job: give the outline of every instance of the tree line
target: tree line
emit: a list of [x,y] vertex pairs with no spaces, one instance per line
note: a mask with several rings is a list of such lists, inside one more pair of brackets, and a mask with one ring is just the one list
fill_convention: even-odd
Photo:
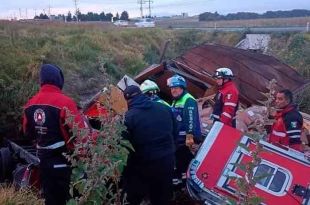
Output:
[[50,17],[45,14],[41,13],[41,14],[34,17],[34,19],[49,19],[51,18],[59,20],[69,21],[111,21],[113,18],[113,21],[118,20],[129,20],[129,15],[127,11],[123,11],[120,16],[118,13],[115,16],[111,13],[106,13],[102,12],[98,14],[99,13],[89,12],[85,13],[87,14],[83,14],[78,10],[74,16],[70,11],[69,11],[67,15],[60,14],[56,16],[52,16]]
[[214,13],[210,12],[206,12],[199,15],[199,21],[207,21],[228,20],[234,20],[251,19],[272,18],[278,18],[299,17],[305,17],[310,16],[310,10],[298,9],[293,9],[295,10],[287,11],[268,11],[262,14],[260,14],[252,12],[244,12],[230,13],[226,15],[222,15],[216,12]]

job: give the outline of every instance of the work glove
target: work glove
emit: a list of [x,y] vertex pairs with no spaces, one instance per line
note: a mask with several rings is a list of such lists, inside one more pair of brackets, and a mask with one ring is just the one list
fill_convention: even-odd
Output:
[[191,134],[187,134],[186,137],[186,143],[185,141],[186,147],[187,145],[190,149],[193,145],[194,143],[194,136]]

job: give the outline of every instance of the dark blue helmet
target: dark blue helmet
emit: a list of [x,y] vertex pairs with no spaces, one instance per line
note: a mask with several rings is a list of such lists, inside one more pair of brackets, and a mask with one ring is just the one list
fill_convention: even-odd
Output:
[[187,87],[186,80],[181,76],[176,74],[176,75],[173,76],[167,80],[167,83],[168,87],[172,88],[175,87],[180,87],[184,89]]

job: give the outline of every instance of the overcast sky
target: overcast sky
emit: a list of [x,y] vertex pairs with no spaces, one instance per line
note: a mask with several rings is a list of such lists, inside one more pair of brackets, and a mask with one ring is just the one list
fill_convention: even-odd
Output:
[[[221,14],[233,13],[243,11],[262,13],[269,10],[310,9],[310,0],[151,0],[152,15],[160,16],[180,14],[184,12],[189,14],[190,16],[199,14],[207,11],[212,12],[216,11]],[[66,14],[70,11],[74,13],[74,0],[0,0],[0,18],[11,18],[13,17],[32,18],[35,13],[39,14],[44,12],[48,15],[49,5],[51,14]],[[136,17],[140,15],[139,6],[137,2],[141,0],[78,0],[78,6],[83,14],[90,11],[99,13],[103,11],[106,13],[111,12],[115,15],[117,11],[120,13],[125,10],[128,11],[130,17]],[[144,4],[144,14],[148,14],[147,4]]]

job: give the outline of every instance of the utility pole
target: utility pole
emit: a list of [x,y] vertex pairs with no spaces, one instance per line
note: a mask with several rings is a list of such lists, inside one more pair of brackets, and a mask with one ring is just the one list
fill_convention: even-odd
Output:
[[78,22],[79,21],[78,16],[78,0],[72,0],[74,1],[75,9],[75,13],[77,21]]
[[144,0],[138,0],[138,4],[140,5],[140,13],[142,19],[143,17],[143,4],[145,3]]
[[51,21],[51,5],[49,3],[48,10],[48,16]]
[[148,2],[149,16],[151,19],[151,3],[153,3],[153,0],[146,0],[146,2]]
[[19,14],[21,20],[21,8],[19,8]]

